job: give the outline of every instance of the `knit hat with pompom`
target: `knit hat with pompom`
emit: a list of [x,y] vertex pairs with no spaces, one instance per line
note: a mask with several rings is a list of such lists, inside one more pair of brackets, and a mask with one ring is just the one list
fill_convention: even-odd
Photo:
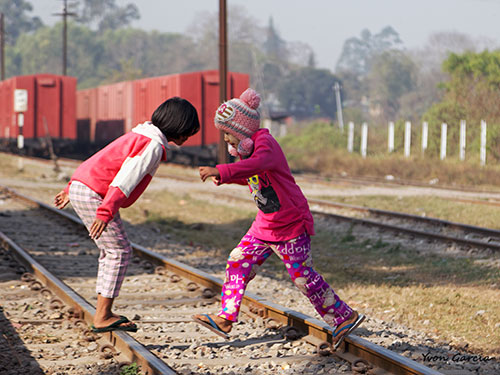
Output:
[[228,144],[229,153],[234,156],[247,156],[251,154],[253,150],[253,141],[249,138],[260,128],[260,115],[258,109],[261,100],[260,95],[254,90],[249,88],[243,92],[239,98],[234,98],[220,105],[216,112],[214,121],[217,129],[235,136],[240,142],[237,150]]

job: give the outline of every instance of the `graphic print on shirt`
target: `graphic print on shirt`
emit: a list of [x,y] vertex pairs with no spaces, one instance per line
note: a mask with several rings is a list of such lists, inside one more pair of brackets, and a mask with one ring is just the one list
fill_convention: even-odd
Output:
[[281,205],[279,201],[278,197],[275,191],[272,187],[270,182],[266,175],[260,180],[258,175],[255,175],[247,179],[249,185],[251,189],[252,195],[257,206],[263,213],[271,213],[276,212],[280,209]]

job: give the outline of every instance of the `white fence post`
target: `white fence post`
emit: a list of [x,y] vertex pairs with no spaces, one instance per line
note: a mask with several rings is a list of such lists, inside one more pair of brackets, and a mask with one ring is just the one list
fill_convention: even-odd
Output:
[[353,151],[354,132],[354,124],[353,122],[349,122],[348,125],[348,142],[347,146],[348,152],[352,153]]
[[422,127],[422,141],[421,146],[422,150],[422,154],[424,154],[427,148],[428,144],[428,124],[427,122],[423,122]]
[[394,121],[393,123],[392,121],[388,123],[388,152],[391,153],[394,151]]
[[466,121],[464,120],[460,120],[460,160],[463,161],[465,160],[466,144]]
[[481,165],[485,165],[486,163],[486,154],[487,126],[486,122],[483,120],[481,120],[481,124],[480,149],[480,161]]
[[447,140],[447,125],[446,123],[442,123],[441,130],[441,139],[440,158],[442,160],[444,160],[446,156]]
[[410,156],[411,144],[411,123],[410,121],[406,121],[405,124],[405,129],[404,148],[404,153],[405,157],[409,157]]
[[367,150],[367,144],[368,128],[367,123],[363,123],[362,125],[361,144],[361,154],[363,158],[366,158]]

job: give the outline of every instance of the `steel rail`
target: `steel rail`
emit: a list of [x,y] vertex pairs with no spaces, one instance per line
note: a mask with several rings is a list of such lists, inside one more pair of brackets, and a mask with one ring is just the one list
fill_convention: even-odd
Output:
[[324,177],[316,177],[297,174],[297,178],[303,178],[307,180],[314,180],[327,183],[337,181],[352,183],[354,184],[367,183],[377,184],[381,186],[387,186],[391,185],[396,186],[409,186],[426,188],[455,191],[477,193],[494,194],[499,195],[500,191],[488,190],[487,189],[464,186],[458,186],[434,184],[416,181],[408,180],[407,181],[399,179],[388,180],[383,178],[369,177],[361,177],[363,176],[353,177],[333,176],[328,178]]
[[473,232],[481,234],[490,235],[500,237],[500,230],[481,227],[460,223],[429,217],[424,217],[417,215],[387,210],[377,209],[341,203],[315,199],[307,199],[310,203],[339,208],[345,208],[358,211],[370,213],[372,214],[407,219],[443,226],[450,228]]
[[[82,318],[88,323],[91,324],[96,309],[82,297],[34,259],[23,249],[15,243],[2,232],[0,230],[0,246],[11,251],[16,260],[32,273],[64,302],[77,310]],[[140,343],[124,332],[114,331],[102,335],[109,342],[128,358],[139,365],[146,375],[173,375],[178,374],[164,362],[148,350]]]
[[[372,220],[341,215],[311,209],[311,213],[317,215],[321,215],[336,219],[363,225],[367,225],[404,233],[425,238],[430,238],[442,241],[456,243],[468,246],[472,246],[485,249],[500,250],[500,244],[490,243],[471,239],[461,238],[409,228],[392,224],[388,224]],[[479,227],[432,218],[426,218],[415,215],[381,210],[339,203],[309,199],[308,202],[313,203],[321,202],[323,204],[337,207],[373,213],[379,215],[391,216],[405,219],[418,221],[440,226],[464,230],[481,234],[493,235],[500,238],[500,231],[493,229]],[[251,202],[247,199],[230,194],[222,193],[218,193],[215,195],[229,199]]]
[[[437,375],[441,373],[352,334],[345,338],[344,344],[333,354],[352,363],[356,360],[361,358],[378,367],[381,374],[388,372],[399,375]],[[242,303],[243,307],[251,314],[270,319],[295,329],[306,337],[305,339],[318,345],[327,344],[331,349],[332,339],[332,330],[327,324],[317,319],[266,300],[252,293],[245,293]],[[209,274],[157,253],[132,242],[132,247],[137,255],[165,268],[169,271],[211,289],[217,293],[221,293],[223,281]],[[76,224],[83,225],[82,221],[75,216],[28,197],[9,188],[4,188],[13,196],[47,210],[62,215]],[[112,334],[112,338],[123,336],[130,337],[120,332],[120,336]]]

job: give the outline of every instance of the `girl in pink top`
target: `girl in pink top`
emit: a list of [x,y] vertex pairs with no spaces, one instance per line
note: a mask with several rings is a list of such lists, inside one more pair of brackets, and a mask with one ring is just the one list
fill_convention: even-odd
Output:
[[248,185],[259,211],[250,229],[229,256],[222,293],[222,307],[217,315],[207,314],[193,315],[194,320],[224,337],[230,332],[233,323],[237,321],[241,302],[248,282],[254,278],[259,267],[274,252],[282,260],[295,284],[307,297],[327,324],[334,327],[333,336],[335,350],[340,345],[343,339],[363,321],[364,316],[359,314],[338,297],[333,290],[314,269],[310,252],[310,236],[314,234],[313,219],[306,199],[293,178],[286,159],[277,141],[272,137],[267,129],[260,129],[260,116],[257,110],[260,103],[260,95],[251,89],[247,89],[239,98],[235,98],[221,105],[215,113],[215,126],[225,133],[224,139],[227,143],[231,155],[240,157],[240,161],[230,164],[221,164],[214,167],[199,167],[200,176],[203,181],[211,177],[216,184],[233,183]]
[[198,132],[200,126],[196,110],[192,104],[184,99],[175,97],[167,100],[154,111],[151,120],[137,126],[130,132],[118,138],[81,164],[76,170],[66,188],[55,196],[55,205],[60,209],[64,208],[70,201],[74,209],[86,226],[90,236],[96,243],[100,251],[96,290],[98,295],[92,330],[96,332],[104,332],[116,330],[137,331],[137,326],[126,318],[112,313],[113,299],[118,296],[132,252],[131,246],[126,234],[118,211],[122,207],[127,207],[133,204],[148,186],[161,161],[166,159],[166,150],[170,141],[180,146],[191,136]]

